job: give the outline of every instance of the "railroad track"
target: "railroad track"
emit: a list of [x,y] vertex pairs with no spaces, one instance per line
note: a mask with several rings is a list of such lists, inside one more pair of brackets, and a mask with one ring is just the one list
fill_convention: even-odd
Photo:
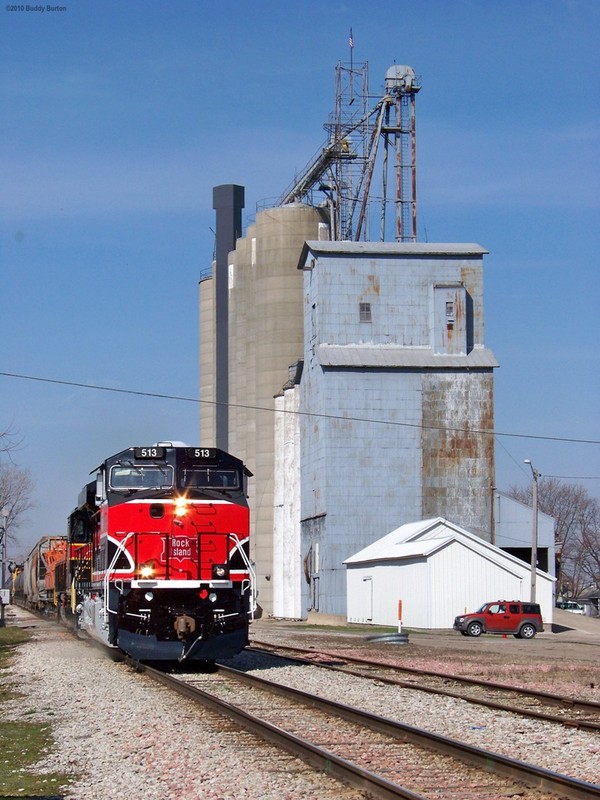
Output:
[[592,800],[600,797],[600,786],[584,782],[369,713],[223,666],[210,675],[168,675],[152,668],[137,665],[152,679],[205,706],[234,720],[238,724],[374,798],[404,798],[408,800],[473,800],[517,796],[523,800],[544,800],[558,797],[573,800]]
[[[463,700],[497,710],[513,713],[539,720],[557,723],[569,727],[594,732],[600,732],[600,703],[511,686],[506,684],[438,673],[431,671],[395,665],[323,651],[276,645],[255,640],[252,647],[247,648],[248,652],[266,653],[302,663],[320,667],[401,687]],[[399,673],[410,677],[404,679],[398,678]]]
[[[188,676],[185,682],[139,665],[135,665],[149,676],[224,715],[258,735],[299,756],[308,763],[354,787],[368,798],[405,798],[409,800],[489,800],[517,796],[522,800],[547,800],[558,797],[591,800],[600,797],[600,786],[517,761],[405,725],[397,723],[304,693],[295,691],[220,667],[216,673]],[[293,704],[288,707],[287,695],[297,697]],[[239,681],[244,681],[245,695],[241,691]]]

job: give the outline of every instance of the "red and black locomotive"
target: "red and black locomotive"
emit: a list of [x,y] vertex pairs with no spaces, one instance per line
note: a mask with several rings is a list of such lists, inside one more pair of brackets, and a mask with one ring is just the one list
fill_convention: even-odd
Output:
[[254,572],[249,553],[249,512],[247,498],[247,479],[251,474],[240,460],[219,449],[181,446],[165,441],[149,447],[131,447],[107,459],[96,469],[96,479],[82,489],[77,507],[69,516],[67,542],[67,585],[54,595],[59,614],[107,645],[117,647],[140,661],[179,660],[210,661],[235,655],[248,643],[248,628],[256,607]]
[[249,556],[249,512],[247,500],[247,478],[251,475],[240,460],[216,448],[174,446],[168,442],[149,447],[133,447],[112,456],[99,466],[95,481],[84,488],[78,508],[69,517],[68,537],[79,628],[141,660],[211,660],[236,654],[248,643],[248,625],[255,609],[255,579]]

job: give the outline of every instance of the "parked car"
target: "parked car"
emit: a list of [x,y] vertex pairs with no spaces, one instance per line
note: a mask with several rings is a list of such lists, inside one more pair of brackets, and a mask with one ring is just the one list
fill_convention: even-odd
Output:
[[557,602],[556,605],[557,608],[577,614],[585,615],[585,610],[583,606],[577,602],[573,601],[564,601],[560,602]]
[[516,601],[499,600],[483,604],[477,612],[457,616],[454,621],[453,628],[465,636],[479,637],[482,633],[511,634],[518,638],[531,639],[539,632],[543,631],[543,622],[539,604]]

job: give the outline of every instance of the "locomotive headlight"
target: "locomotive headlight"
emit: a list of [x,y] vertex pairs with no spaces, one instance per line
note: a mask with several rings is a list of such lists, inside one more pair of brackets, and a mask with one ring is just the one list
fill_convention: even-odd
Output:
[[145,563],[140,565],[140,577],[143,579],[148,579],[153,577],[154,573],[154,566],[150,563]]
[[146,592],[144,596],[146,601],[150,602],[151,601],[152,601],[154,597],[153,593],[149,591],[150,592]]
[[227,565],[221,564],[213,564],[212,570],[213,578],[219,579],[223,579],[227,578],[228,572]]
[[211,603],[215,603],[217,599],[217,594],[213,592],[211,592],[208,597],[208,598]]
[[175,516],[180,517],[184,516],[187,512],[187,499],[184,497],[178,497],[175,501]]

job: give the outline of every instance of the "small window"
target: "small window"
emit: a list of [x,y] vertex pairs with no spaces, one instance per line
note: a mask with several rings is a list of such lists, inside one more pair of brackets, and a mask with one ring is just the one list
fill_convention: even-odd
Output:
[[173,486],[173,468],[169,465],[164,466],[143,464],[136,465],[131,462],[125,464],[112,466],[110,472],[110,489],[117,490],[136,489],[134,490],[169,488]]
[[359,316],[360,322],[372,322],[371,311],[371,303],[361,302],[359,305]]
[[222,489],[224,487],[231,489],[238,489],[240,485],[239,472],[233,469],[220,469],[219,468],[203,468],[187,469],[183,471],[183,483],[184,487],[201,489],[214,488]]

